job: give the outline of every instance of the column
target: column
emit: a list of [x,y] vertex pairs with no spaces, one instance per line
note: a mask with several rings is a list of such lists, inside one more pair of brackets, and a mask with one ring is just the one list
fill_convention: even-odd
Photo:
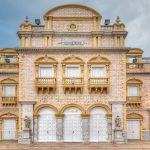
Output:
[[34,143],[38,142],[38,116],[34,116],[34,122],[33,123],[34,125],[33,132],[34,130],[33,135],[33,139]]
[[[123,133],[124,123],[124,106],[125,102],[117,101],[113,102],[111,102],[112,108],[112,139],[114,143],[124,143],[125,141],[124,136],[123,138],[124,132]],[[117,116],[119,119],[118,119],[119,121],[118,122],[120,122],[119,124],[121,125],[117,125],[116,121],[117,123]]]
[[2,119],[0,117],[0,142],[2,139]]
[[117,35],[114,35],[114,47],[117,47]]
[[22,36],[20,41],[20,45],[21,47],[25,47],[25,38],[26,37]]
[[102,37],[100,36],[98,36],[98,47],[101,47],[102,45]]
[[57,129],[56,134],[56,138],[58,142],[63,142],[63,114],[57,114],[56,117],[56,121],[57,123],[56,128],[57,128],[56,131]]
[[111,142],[112,140],[112,116],[113,115],[109,114],[107,116],[107,120],[108,134],[108,142]]
[[120,46],[123,47],[124,47],[124,36],[122,36],[124,35],[120,36]]
[[84,143],[88,143],[89,141],[89,115],[87,114],[83,114],[82,117],[82,131],[83,141]]

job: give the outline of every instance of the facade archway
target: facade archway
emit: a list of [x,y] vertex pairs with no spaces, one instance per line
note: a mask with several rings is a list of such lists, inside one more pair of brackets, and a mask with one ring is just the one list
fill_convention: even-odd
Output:
[[54,110],[57,115],[59,112],[59,111],[55,106],[48,104],[44,104],[37,106],[34,110],[34,115],[37,116],[39,115],[39,111],[43,108],[49,108]]
[[89,107],[88,108],[86,111],[86,114],[90,114],[90,111],[94,108],[99,107],[100,108],[104,108],[106,110],[107,114],[107,115],[111,116],[112,112],[111,113],[111,108],[105,104],[94,104]]
[[87,113],[86,112],[83,107],[77,104],[67,104],[69,105],[65,105],[60,111],[60,114],[64,114],[64,111],[69,108],[72,107],[78,108],[82,113],[83,115]]

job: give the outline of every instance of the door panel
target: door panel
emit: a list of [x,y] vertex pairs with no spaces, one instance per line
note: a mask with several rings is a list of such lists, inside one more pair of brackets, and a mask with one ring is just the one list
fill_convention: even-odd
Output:
[[136,120],[130,120],[128,121],[127,122],[127,138],[130,139],[140,139],[140,121]]
[[82,122],[81,115],[79,114],[67,114],[66,116],[65,114],[64,121],[64,141],[67,142],[81,142],[82,140]]
[[15,140],[16,138],[16,120],[14,119],[4,119],[3,122],[3,140]]
[[38,123],[38,141],[41,142],[55,142],[56,140],[56,119],[55,114],[52,113],[54,112],[49,109],[43,109],[45,110],[41,111],[39,116]]
[[95,108],[91,111],[90,116],[90,141],[93,142],[106,142],[108,138],[107,123],[106,111],[102,108],[103,109],[99,108]]

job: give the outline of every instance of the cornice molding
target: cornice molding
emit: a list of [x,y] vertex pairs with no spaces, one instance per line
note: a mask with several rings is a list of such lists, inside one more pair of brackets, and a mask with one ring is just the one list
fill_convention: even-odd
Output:
[[128,52],[130,48],[120,47],[121,48],[109,47],[94,48],[92,47],[77,47],[79,48],[75,47],[52,47],[46,48],[48,47],[42,48],[38,47],[24,48],[26,47],[22,48],[21,47],[19,48],[15,48],[18,53],[22,51],[22,52],[25,51],[25,52],[28,51],[42,51],[46,50],[44,51],[54,52],[58,52],[62,51],[66,52],[70,51],[75,52],[85,52],[89,51],[94,52],[115,52],[122,53],[126,53]]

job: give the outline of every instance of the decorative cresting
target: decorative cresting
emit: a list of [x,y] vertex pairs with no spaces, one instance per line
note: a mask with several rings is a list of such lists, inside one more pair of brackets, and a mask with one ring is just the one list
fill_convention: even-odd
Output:
[[[38,58],[35,62],[35,71],[36,69],[35,75],[36,77],[35,82],[37,89],[38,92],[42,91],[43,94],[46,90],[49,94],[51,91],[55,92],[56,90],[56,84],[57,68],[57,61],[52,57],[48,57],[50,56],[46,55],[43,57]],[[51,65],[53,70],[54,70],[54,72],[53,77],[41,77],[39,76],[40,66],[41,66],[44,65],[46,66]]]
[[[76,94],[79,90],[81,94],[83,92],[84,76],[84,61],[80,58],[76,56],[72,55],[73,56],[70,56],[66,58],[62,61],[63,77],[62,81],[64,92],[65,94],[68,90],[70,94],[71,92],[75,91]],[[80,69],[80,77],[67,77],[66,75],[66,71],[67,65],[79,65]]]
[[[140,107],[142,103],[141,98],[142,92],[141,91],[143,82],[141,80],[133,78],[134,79],[129,79],[127,82],[127,104],[126,102],[127,106]],[[128,96],[128,86],[137,86],[138,90],[138,95],[136,96]]]
[[[88,81],[89,79],[88,84],[89,91],[91,94],[94,90],[95,93],[101,92],[99,93],[104,93],[102,92],[106,91],[106,93],[109,86],[110,75],[109,74],[110,66],[110,62],[107,58],[103,57],[102,58],[99,54],[98,56],[91,58],[88,62],[88,77],[89,77]],[[105,77],[93,77],[91,76],[92,66],[102,66],[100,65],[104,66],[104,68],[106,72],[106,73]]]
[[15,138],[17,141],[17,134],[19,126],[18,125],[18,116],[17,115],[10,112],[6,112],[8,113],[4,113],[0,115],[0,140],[2,140],[3,132],[4,134],[3,129],[3,123],[4,119],[14,119],[16,122],[16,131],[14,131],[15,133]]
[[[126,67],[127,65],[127,69],[138,69],[143,68],[142,58],[143,50],[138,48],[132,48],[132,50],[131,48],[127,54],[127,58],[126,61],[127,59],[126,65],[127,63]],[[130,58],[134,58],[133,62],[132,62],[128,61],[131,59]]]
[[105,104],[94,104],[89,107],[88,108],[86,111],[86,114],[90,114],[90,111],[94,108],[98,107],[103,108],[107,111],[107,115],[111,117],[112,116],[112,112],[110,107]]
[[[9,71],[10,72],[9,68],[10,69],[13,70],[14,69],[18,69],[19,64],[18,61],[18,55],[16,51],[16,50],[9,48],[4,48],[6,49],[2,49],[0,52],[1,57],[0,68],[1,69],[5,69],[5,71]],[[8,56],[11,56],[13,60],[13,62],[10,62],[8,58]]]
[[[17,83],[18,85],[17,81],[13,80],[15,79],[5,78],[7,79],[3,79],[0,83],[0,85],[2,86],[1,90],[2,89],[1,93],[2,92],[1,104],[4,106],[16,106],[17,104]],[[15,90],[15,95],[13,96],[9,96],[5,95],[5,91],[4,90],[5,86],[14,86]]]

